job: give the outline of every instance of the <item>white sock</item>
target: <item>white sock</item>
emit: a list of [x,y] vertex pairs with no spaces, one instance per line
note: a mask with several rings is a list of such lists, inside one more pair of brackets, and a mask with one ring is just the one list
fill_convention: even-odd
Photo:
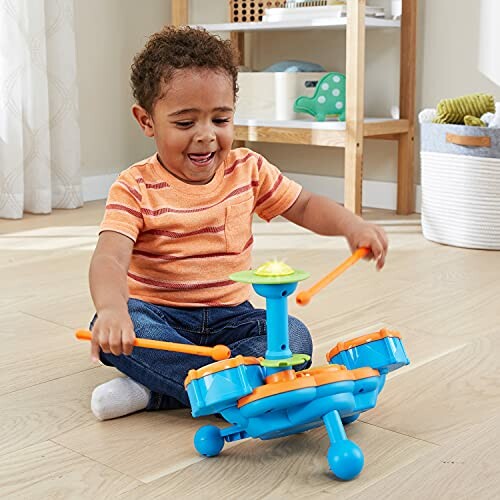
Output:
[[119,417],[145,409],[149,401],[150,395],[150,390],[128,377],[118,377],[95,388],[92,394],[91,401],[91,409],[98,420],[106,420]]

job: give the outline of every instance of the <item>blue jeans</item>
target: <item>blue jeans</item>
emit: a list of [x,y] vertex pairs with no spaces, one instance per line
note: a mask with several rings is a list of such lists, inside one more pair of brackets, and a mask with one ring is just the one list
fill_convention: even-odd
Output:
[[[256,309],[247,301],[237,306],[225,307],[183,308],[163,306],[144,302],[136,299],[130,299],[127,304],[137,337],[172,342],[204,346],[227,345],[230,349],[233,356],[239,355],[261,357],[265,356],[267,346],[266,329],[266,312],[262,309]],[[116,356],[110,353],[100,352],[101,361],[108,366],[113,366],[128,376],[151,390],[151,396],[146,410],[167,409],[189,407],[189,400],[184,385],[184,380],[190,369],[196,369],[214,362],[213,358],[180,353],[135,347],[131,355]],[[290,348],[293,353],[312,354],[312,339],[306,326],[296,318],[289,316],[289,328]],[[308,368],[311,362],[295,367],[298,370]],[[91,330],[96,318],[94,318],[90,326]]]

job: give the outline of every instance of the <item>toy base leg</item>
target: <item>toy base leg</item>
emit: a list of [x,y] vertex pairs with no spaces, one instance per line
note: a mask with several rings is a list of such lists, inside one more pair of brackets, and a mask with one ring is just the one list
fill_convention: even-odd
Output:
[[364,457],[362,452],[358,445],[347,439],[339,413],[335,410],[323,416],[324,423],[329,436],[331,445],[328,451],[327,457],[330,468],[336,477],[343,480],[350,480],[357,476],[362,470],[364,463]]
[[217,456],[221,451],[224,445],[224,440],[218,427],[211,425],[200,427],[194,436],[194,444],[195,448],[200,454],[208,457]]

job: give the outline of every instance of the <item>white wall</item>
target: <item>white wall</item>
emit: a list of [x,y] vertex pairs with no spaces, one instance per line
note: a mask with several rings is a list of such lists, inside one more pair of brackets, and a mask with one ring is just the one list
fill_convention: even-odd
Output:
[[81,125],[82,173],[84,177],[117,172],[152,153],[155,145],[142,135],[130,112],[132,102],[129,81],[130,67],[133,56],[145,43],[148,35],[157,30],[170,21],[170,2],[163,0],[149,0],[141,2],[134,0],[76,0],[75,5],[80,115]]
[[[76,2],[77,39],[82,137],[83,172],[86,176],[116,172],[155,150],[153,143],[142,136],[130,113],[129,67],[133,56],[143,46],[147,36],[170,21],[170,1],[150,0],[139,2],[132,0],[87,0]],[[489,79],[499,72],[499,59],[492,49],[497,30],[498,18],[492,30],[490,12],[500,0],[419,0],[417,108],[434,107],[441,98],[457,96],[473,92],[491,92],[500,100],[500,82]],[[288,58],[309,60],[323,64],[327,70],[345,70],[345,36],[343,31],[311,31],[249,34],[246,45],[254,47],[247,62],[260,69],[274,62]],[[398,103],[399,30],[370,30],[367,34],[367,82],[366,105],[367,115],[388,115],[392,104]],[[343,151],[333,148],[253,143],[252,147],[262,152],[285,171],[338,176],[343,176]],[[396,179],[396,148],[393,142],[367,141],[364,174],[366,179],[392,181]],[[191,23],[225,22],[227,14],[227,0],[191,0]],[[387,0],[372,0],[374,5]]]

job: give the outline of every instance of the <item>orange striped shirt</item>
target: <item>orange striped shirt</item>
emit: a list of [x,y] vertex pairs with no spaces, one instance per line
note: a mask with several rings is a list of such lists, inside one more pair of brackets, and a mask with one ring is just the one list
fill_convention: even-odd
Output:
[[115,231],[135,241],[128,273],[129,296],[151,303],[183,307],[219,306],[238,305],[249,298],[249,285],[233,282],[227,277],[232,273],[251,268],[252,228],[252,213],[268,221],[289,209],[301,193],[301,186],[282,175],[280,171],[260,155],[246,148],[239,148],[230,152],[227,159],[207,185],[193,185],[182,182],[163,168],[155,155],[130,167],[121,173],[110,190],[100,231]]

